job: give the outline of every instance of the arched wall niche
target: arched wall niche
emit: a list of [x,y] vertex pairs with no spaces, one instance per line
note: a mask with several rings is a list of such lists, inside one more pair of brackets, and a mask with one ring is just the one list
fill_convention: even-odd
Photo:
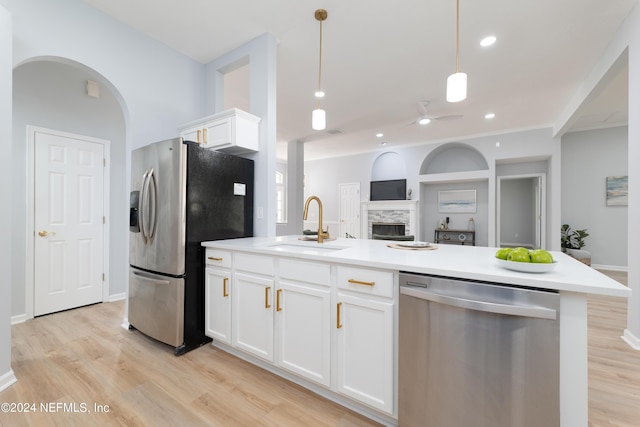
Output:
[[421,175],[485,170],[489,169],[488,164],[484,156],[475,148],[463,143],[448,143],[440,146],[429,153],[422,163],[420,170]]
[[406,179],[407,175],[406,164],[403,158],[397,152],[385,152],[378,156],[373,163],[371,173],[371,180],[374,181],[392,180],[399,179]]

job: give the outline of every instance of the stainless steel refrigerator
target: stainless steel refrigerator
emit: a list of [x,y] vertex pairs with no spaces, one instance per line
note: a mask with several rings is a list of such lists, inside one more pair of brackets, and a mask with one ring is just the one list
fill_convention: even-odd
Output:
[[173,346],[177,356],[212,340],[204,334],[204,250],[201,241],[246,237],[253,235],[253,197],[254,165],[252,160],[201,148],[196,144],[177,138],[155,143],[132,152],[132,190],[130,194],[130,268],[128,302],[128,319],[131,327],[159,341]]

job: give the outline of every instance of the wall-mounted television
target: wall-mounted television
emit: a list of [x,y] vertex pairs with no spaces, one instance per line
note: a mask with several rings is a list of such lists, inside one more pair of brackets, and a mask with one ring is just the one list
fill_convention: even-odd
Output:
[[399,179],[397,180],[371,181],[370,186],[370,201],[396,200],[406,200],[406,179]]

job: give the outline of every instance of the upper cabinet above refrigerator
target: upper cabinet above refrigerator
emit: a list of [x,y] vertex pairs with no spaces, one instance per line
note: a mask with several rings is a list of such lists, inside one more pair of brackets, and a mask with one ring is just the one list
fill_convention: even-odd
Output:
[[230,154],[239,154],[258,151],[259,145],[259,126],[260,118],[244,111],[234,108],[187,123],[179,127],[180,135],[184,140],[197,142],[203,147],[223,151]]

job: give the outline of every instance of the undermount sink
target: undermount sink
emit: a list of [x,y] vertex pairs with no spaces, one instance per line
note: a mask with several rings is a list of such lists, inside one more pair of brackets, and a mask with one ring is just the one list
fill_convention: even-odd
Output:
[[339,250],[347,248],[343,246],[333,246],[321,244],[317,244],[309,245],[311,244],[281,243],[277,243],[268,246],[277,251],[296,252],[309,254],[318,253],[324,253]]

